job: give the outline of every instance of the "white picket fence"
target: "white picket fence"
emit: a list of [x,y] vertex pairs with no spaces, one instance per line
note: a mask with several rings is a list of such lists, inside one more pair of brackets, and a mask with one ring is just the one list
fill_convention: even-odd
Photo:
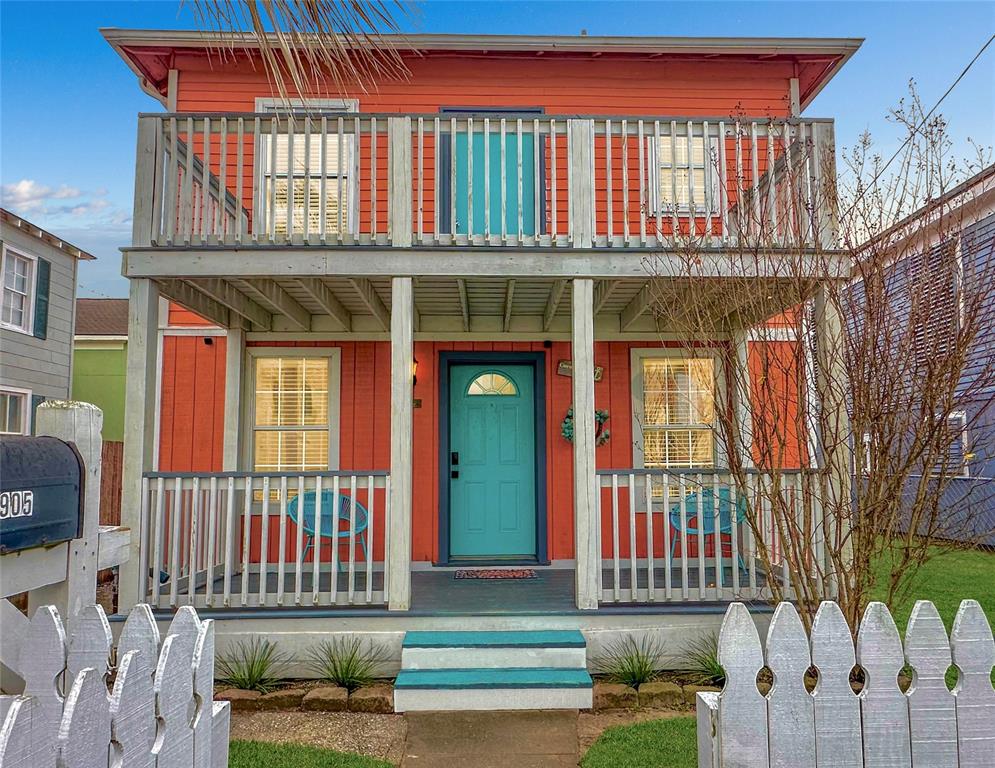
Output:
[[[869,603],[859,627],[856,647],[838,604],[827,601],[819,607],[809,638],[792,604],[782,602],[774,612],[764,645],[746,607],[741,602],[729,605],[719,636],[719,659],[727,674],[723,692],[697,694],[698,768],[991,768],[995,763],[995,694],[990,677],[995,661],[995,638],[983,611],[974,599],[961,602],[950,639],[932,602],[917,601],[903,641],[885,604]],[[774,675],[774,685],[766,697],[757,690],[757,675],[765,663]],[[861,694],[852,692],[849,677],[856,663],[864,669],[865,683]],[[906,663],[914,669],[914,680],[906,693],[899,689],[898,676]],[[959,670],[959,681],[952,692],[945,686],[945,673],[953,663]],[[813,694],[807,691],[803,678],[811,665],[820,673]]]
[[18,673],[25,681],[24,695],[0,697],[0,768],[223,768],[227,766],[230,711],[228,702],[213,702],[214,654],[214,629],[212,620],[201,621],[192,607],[179,608],[162,640],[148,604],[134,607],[113,650],[110,626],[101,606],[88,606],[72,618],[70,639],[54,606],[41,606],[31,620],[21,646],[21,661]]

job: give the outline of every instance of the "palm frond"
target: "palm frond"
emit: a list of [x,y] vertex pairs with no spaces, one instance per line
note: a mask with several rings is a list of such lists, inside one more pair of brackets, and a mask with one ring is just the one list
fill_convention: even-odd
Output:
[[250,50],[257,51],[277,94],[285,101],[295,96],[322,95],[334,90],[339,95],[353,88],[369,90],[383,80],[406,79],[410,74],[398,44],[402,19],[412,15],[412,6],[405,0],[182,0],[191,6],[199,26],[207,33],[213,48],[223,56],[231,55],[240,47],[251,57]]

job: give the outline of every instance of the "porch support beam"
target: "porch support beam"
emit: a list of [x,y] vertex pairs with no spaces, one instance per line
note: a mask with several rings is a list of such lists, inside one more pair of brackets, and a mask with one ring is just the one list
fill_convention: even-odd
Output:
[[644,314],[651,304],[651,294],[648,282],[636,295],[621,312],[620,321],[621,330],[626,331],[633,325],[638,318]]
[[377,293],[370,280],[365,278],[350,278],[347,282],[352,286],[361,301],[380,324],[384,330],[391,329],[390,313]]
[[392,278],[392,310],[390,314],[391,346],[391,429],[390,520],[388,526],[387,576],[388,606],[390,610],[402,611],[410,609],[411,578],[412,498],[413,362],[413,286],[411,277]]
[[590,279],[574,279],[573,284],[572,307],[572,385],[574,420],[573,456],[574,460],[574,502],[576,565],[575,575],[577,608],[582,609],[597,609],[599,600],[597,570],[601,566],[598,548],[597,481],[595,473],[595,437],[593,283]]
[[746,328],[738,327],[730,333],[732,368],[729,379],[732,390],[732,402],[738,426],[736,438],[736,446],[741,466],[752,469],[753,463],[752,455],[753,439],[751,404],[751,385],[749,373],[749,334]]
[[351,314],[328,287],[319,278],[302,278],[297,281],[301,288],[329,315],[347,331],[351,330]]
[[[842,512],[851,505],[851,457],[850,453],[851,429],[846,405],[849,385],[844,352],[844,324],[830,292],[833,288],[824,284],[817,290],[814,300],[814,327],[817,349],[816,392],[821,402],[818,440],[820,465],[828,470],[827,497],[823,502],[823,508],[837,511],[824,515],[830,528],[823,533],[831,541],[853,542],[848,531],[836,531],[833,525],[834,520],[850,520],[851,516]],[[831,583],[834,589],[840,575],[831,572],[831,563],[821,564],[829,569]],[[849,545],[845,545],[842,557],[845,564],[853,557]]]
[[466,283],[465,279],[457,278],[457,287],[459,294],[459,299],[464,332],[470,332],[470,311]]
[[190,285],[225,306],[231,311],[241,316],[263,331],[270,330],[272,326],[272,314],[258,303],[254,301],[225,280],[219,278],[215,279],[200,280]]
[[310,330],[311,322],[311,317],[309,312],[278,284],[270,280],[252,280],[247,282],[254,291],[258,293],[275,310],[285,316],[294,324],[304,331]]
[[223,455],[223,470],[227,472],[238,471],[241,452],[241,413],[245,343],[245,331],[241,329],[231,329],[227,333],[226,344]]
[[512,309],[515,289],[515,279],[507,280],[505,300],[504,306],[503,327],[504,332],[508,332],[510,329],[512,313]]
[[551,326],[558,309],[561,300],[567,285],[567,280],[560,279],[553,282],[543,316],[543,321],[542,325],[543,331],[548,331]]
[[[378,246],[312,248],[287,246],[199,247],[188,246],[124,248],[123,270],[126,277],[179,277],[192,279],[204,277],[285,278],[288,274],[334,276],[346,278],[406,276],[460,278],[517,276],[544,279],[587,277],[598,279],[647,279],[646,256],[652,256],[655,276],[681,278],[687,275],[686,253],[668,249],[575,247],[555,250],[555,259],[548,248],[527,247],[414,249],[396,245],[392,247]],[[843,252],[821,251],[802,252],[771,249],[745,266],[722,250],[702,251],[695,275],[703,278],[742,277],[766,277],[785,280],[785,258],[793,259],[792,275],[806,274],[816,279],[848,277],[851,267]]]
[[128,559],[120,565],[118,605],[120,611],[125,612],[144,598],[147,573],[141,573],[141,537],[144,530],[142,480],[142,473],[153,470],[155,420],[159,417],[155,405],[157,379],[159,375],[158,354],[158,326],[159,292],[157,285],[151,279],[130,280],[128,313],[129,325],[126,374],[128,383],[125,406],[124,441],[122,476],[121,525],[131,530]]
[[239,324],[242,320],[231,313],[229,309],[216,300],[201,292],[191,284],[178,280],[159,280],[158,289],[162,295],[171,300],[178,303],[218,326],[226,328],[233,324]]

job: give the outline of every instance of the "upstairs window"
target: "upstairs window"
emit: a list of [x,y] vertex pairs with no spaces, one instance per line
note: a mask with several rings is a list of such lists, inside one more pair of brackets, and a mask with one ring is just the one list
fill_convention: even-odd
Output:
[[656,198],[650,202],[653,210],[659,209],[662,213],[689,212],[692,205],[696,213],[718,212],[720,187],[716,160],[718,153],[718,137],[709,137],[707,144],[704,136],[692,136],[689,143],[687,135],[674,137],[661,135],[658,142],[650,141],[651,152],[658,175],[656,185],[651,184],[651,193],[656,191]]
[[[319,100],[286,105],[279,101],[259,99],[257,110],[292,117],[293,137],[285,123],[275,136],[264,133],[259,140],[259,171],[262,178],[257,209],[261,212],[263,228],[270,234],[284,236],[307,234],[311,236],[348,234],[357,231],[352,170],[355,164],[355,142],[351,132],[355,128],[351,118],[345,118],[340,141],[337,117],[327,117],[324,138],[324,162],[322,162],[322,133],[321,118],[312,117],[315,112],[356,112],[359,104],[352,100]],[[306,138],[307,116],[311,115],[309,145]]]
[[0,311],[0,324],[4,327],[24,333],[32,333],[32,309],[34,301],[35,275],[35,259],[5,247],[3,251],[3,280],[2,311]]

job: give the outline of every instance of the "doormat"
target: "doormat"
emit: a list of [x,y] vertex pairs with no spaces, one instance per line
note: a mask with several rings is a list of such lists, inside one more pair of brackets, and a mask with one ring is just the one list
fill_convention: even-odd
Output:
[[467,579],[502,580],[510,580],[537,579],[536,569],[526,568],[520,569],[464,569],[456,570],[453,577],[458,580]]

